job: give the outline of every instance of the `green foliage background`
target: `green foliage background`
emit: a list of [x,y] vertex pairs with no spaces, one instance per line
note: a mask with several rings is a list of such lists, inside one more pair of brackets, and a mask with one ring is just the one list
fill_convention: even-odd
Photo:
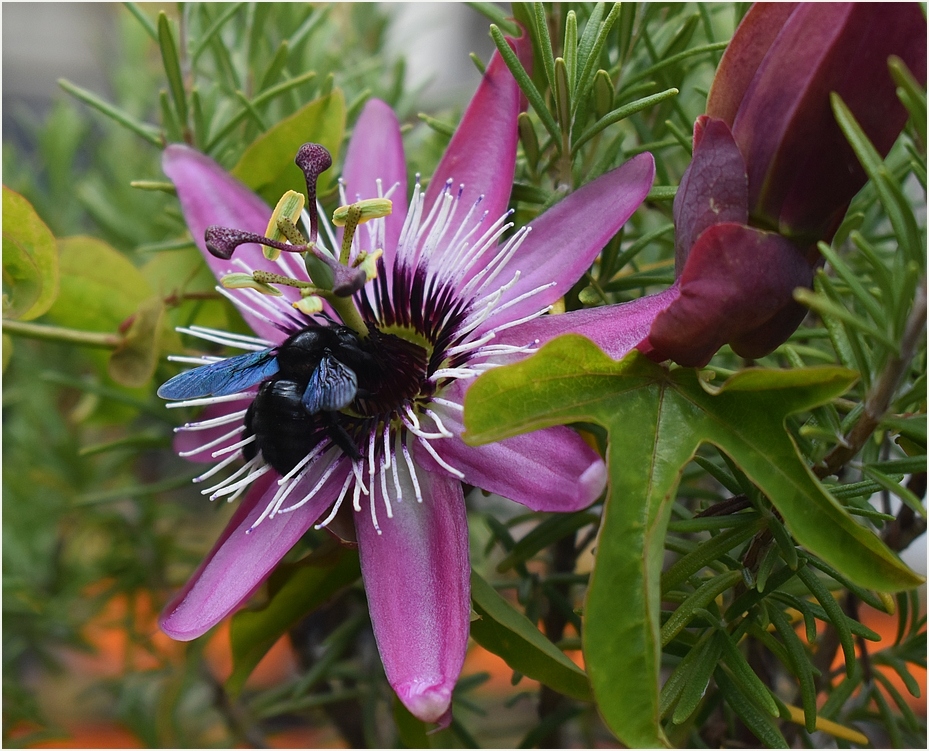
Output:
[[[232,618],[233,675],[224,683],[205,665],[205,638],[167,652],[142,612],[147,601],[157,609],[187,577],[219,532],[230,510],[207,505],[188,482],[195,472],[171,453],[172,428],[184,420],[153,395],[157,385],[178,370],[165,356],[197,348],[173,329],[194,324],[246,332],[236,313],[216,293],[158,165],[164,144],[185,140],[218,160],[272,203],[299,177],[290,163],[296,145],[310,139],[329,144],[337,163],[360,107],[373,95],[393,105],[404,126],[410,173],[432,174],[461,109],[418,114],[416,92],[405,89],[404,63],[383,52],[390,6],[190,3],[159,13],[130,4],[118,10],[119,55],[110,66],[113,102],[69,83],[46,123],[31,128],[35,149],[26,153],[4,139],[3,692],[5,745],[26,745],[67,732],[41,691],[68,663],[67,650],[92,650],[86,627],[122,597],[129,605],[121,623],[129,642],[118,674],[90,679],[81,701],[123,724],[148,747],[259,745],[282,728],[332,727],[332,738],[356,746],[592,745],[600,743],[699,745],[923,745],[926,725],[887,676],[898,674],[911,695],[920,692],[911,668],[925,665],[925,618],[915,581],[876,540],[899,552],[925,529],[925,91],[895,70],[912,121],[887,160],[880,161],[837,101],[836,113],[872,180],[856,198],[812,290],[799,298],[812,309],[803,327],[772,355],[749,364],[724,348],[704,371],[669,370],[634,359],[612,364],[582,340],[557,341],[523,364],[487,375],[468,397],[468,432],[484,440],[545,424],[574,423],[600,445],[611,461],[611,493],[591,509],[570,515],[518,514],[474,493],[470,498],[475,642],[506,659],[519,692],[523,675],[543,684],[507,707],[480,690],[487,674],[465,675],[458,686],[453,727],[432,736],[391,697],[373,648],[356,558],[312,531],[273,576],[253,609]],[[671,198],[690,157],[690,133],[723,50],[746,6],[726,4],[513,4],[510,10],[475,2],[499,47],[515,16],[532,37],[536,66],[520,80],[531,106],[520,122],[521,150],[512,202],[520,226],[571,191],[643,150],[655,154],[658,176],[650,198],[565,299],[567,309],[633,299],[674,282]],[[255,690],[245,680],[269,647],[286,633],[299,657],[300,672],[286,683]],[[712,429],[680,414],[664,414],[655,429],[654,400],[668,393],[719,418]],[[883,643],[857,619],[864,604],[897,616],[896,639]],[[580,377],[592,376],[600,407],[578,407]],[[517,409],[494,408],[494,397],[534,390],[537,398],[505,400]],[[658,447],[664,468],[633,458]],[[563,654],[584,646],[586,673]],[[511,725],[494,725],[488,718],[513,711]],[[643,513],[652,535],[635,536]]]

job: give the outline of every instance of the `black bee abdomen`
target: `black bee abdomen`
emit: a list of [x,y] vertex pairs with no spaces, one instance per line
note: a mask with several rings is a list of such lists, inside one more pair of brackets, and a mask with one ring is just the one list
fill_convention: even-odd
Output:
[[253,458],[259,450],[265,461],[283,475],[290,471],[316,446],[325,435],[325,428],[304,409],[301,401],[306,385],[289,379],[278,379],[263,383],[245,417],[246,435],[255,435],[255,441],[247,446],[246,458]]

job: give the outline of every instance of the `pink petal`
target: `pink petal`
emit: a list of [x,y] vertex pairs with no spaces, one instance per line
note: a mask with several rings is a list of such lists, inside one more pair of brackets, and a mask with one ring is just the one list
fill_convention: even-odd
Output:
[[[645,199],[654,179],[655,170],[653,157],[648,153],[643,153],[582,187],[549,209],[531,223],[532,231],[493,282],[498,287],[511,280],[517,270],[521,273],[518,282],[503,294],[494,314],[477,330],[479,334],[508,321],[517,320],[541,309],[562,297],[587,270],[608,241],[614,236]],[[502,306],[527,293],[551,282],[555,284],[500,311]]]
[[[219,461],[211,454],[241,440],[243,435],[237,434],[203,450],[198,450],[203,446],[209,444],[227,434],[243,424],[243,420],[206,429],[193,431],[182,430],[175,433],[173,444],[174,451],[179,454],[193,451],[197,453],[183,457],[187,460],[193,462],[214,462]],[[217,418],[247,409],[250,403],[247,399],[242,401],[224,402],[208,406],[197,416],[196,421],[204,421]]]
[[[347,199],[352,203],[357,197],[368,198],[379,196],[376,181],[380,178],[383,191],[387,192],[394,184],[400,183],[391,195],[394,210],[386,220],[384,260],[389,274],[391,270],[397,244],[407,211],[407,188],[404,150],[398,122],[393,110],[383,101],[372,99],[367,102],[357,121],[348,147],[343,174]],[[338,236],[341,243],[342,230]]]
[[[278,476],[271,471],[258,480],[240,503],[231,520],[211,551],[185,586],[164,609],[160,621],[161,630],[176,640],[187,641],[202,635],[245,602],[284,556],[335,499],[350,469],[350,462],[342,462],[314,496],[297,510],[266,519],[249,533],[249,529],[264,511],[279,487],[276,480]],[[285,506],[294,503],[315,486],[329,465],[323,457],[288,496]]]
[[[232,260],[223,260],[215,257],[206,250],[204,232],[209,225],[219,225],[264,235],[272,212],[258,196],[224,170],[210,158],[184,145],[172,144],[165,149],[162,160],[164,172],[175,184],[185,220],[194,240],[217,279],[228,273],[243,270],[234,266]],[[281,266],[265,259],[260,246],[255,243],[238,247],[235,257],[244,259],[252,269],[262,269],[276,273],[296,272],[298,278],[307,278],[305,272],[300,273],[296,262],[287,254],[282,255]],[[271,341],[281,341],[284,337],[281,331],[266,318],[240,310],[247,323],[258,335]],[[288,302],[300,297],[296,289],[283,288],[284,298],[268,298],[282,311],[279,321],[287,314]]]
[[642,342],[647,336],[655,318],[679,297],[679,288],[676,284],[661,292],[624,303],[574,311],[558,315],[546,315],[500,332],[492,339],[492,344],[529,345],[537,341],[539,347],[557,336],[568,333],[578,333],[594,341],[607,355],[618,360]]
[[[460,411],[437,408],[444,425],[457,437],[430,441],[432,446],[448,464],[464,473],[464,482],[513,500],[537,511],[568,512],[584,508],[592,503],[603,491],[607,478],[605,464],[597,452],[590,448],[576,432],[567,427],[555,426],[478,447],[467,446],[458,436],[464,431]],[[424,449],[414,444],[414,455],[418,463],[437,471],[444,471]],[[463,389],[459,386],[445,391],[442,396],[457,402]]]
[[453,688],[462,668],[469,632],[470,596],[470,573],[467,520],[460,482],[421,470],[417,473],[424,502],[417,503],[411,486],[405,489],[403,501],[393,500],[393,518],[387,518],[380,488],[374,483],[375,505],[382,534],[378,534],[365,510],[355,518],[362,572],[375,637],[388,680],[405,706],[417,717],[426,722],[437,722],[448,716]]
[[[460,204],[466,210],[481,196],[480,212],[488,212],[489,221],[495,221],[506,211],[514,177],[517,141],[517,118],[522,106],[520,90],[499,53],[495,52],[477,89],[429,184],[425,204],[427,212],[444,189],[447,180],[453,179],[453,189],[456,193],[459,185],[465,185]],[[519,57],[525,61],[532,53],[526,35],[512,44]]]

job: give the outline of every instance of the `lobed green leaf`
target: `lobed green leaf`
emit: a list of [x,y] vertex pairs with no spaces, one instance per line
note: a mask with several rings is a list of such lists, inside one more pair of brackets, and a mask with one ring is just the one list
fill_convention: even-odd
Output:
[[[666,743],[659,724],[660,612],[660,576],[668,518],[680,474],[702,443],[711,443],[724,451],[780,512],[795,539],[862,586],[893,591],[912,586],[922,580],[904,566],[870,531],[858,525],[826,491],[801,459],[783,423],[787,415],[823,404],[848,389],[856,375],[842,368],[822,367],[785,371],[753,369],[736,374],[717,389],[708,389],[696,372],[688,369],[666,370],[634,352],[621,361],[613,361],[582,336],[568,335],[547,343],[537,354],[515,365],[497,369],[476,380],[466,396],[464,439],[471,443],[486,442],[557,424],[594,421],[609,431],[608,460],[610,483],[585,610],[584,646],[590,680],[606,722],[626,745],[653,746]],[[742,579],[736,570],[723,579],[729,586]],[[778,572],[767,584],[776,589]]]

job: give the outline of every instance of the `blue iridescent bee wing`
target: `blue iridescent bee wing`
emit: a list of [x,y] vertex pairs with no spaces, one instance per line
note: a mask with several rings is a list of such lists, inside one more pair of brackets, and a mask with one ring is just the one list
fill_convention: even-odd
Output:
[[357,393],[357,376],[353,371],[327,352],[311,375],[302,399],[303,406],[310,415],[323,411],[337,411],[349,405]]
[[158,396],[165,399],[174,400],[188,399],[206,396],[223,396],[236,393],[258,384],[276,374],[279,368],[273,348],[236,356],[187,371],[172,378],[161,386],[157,392]]

